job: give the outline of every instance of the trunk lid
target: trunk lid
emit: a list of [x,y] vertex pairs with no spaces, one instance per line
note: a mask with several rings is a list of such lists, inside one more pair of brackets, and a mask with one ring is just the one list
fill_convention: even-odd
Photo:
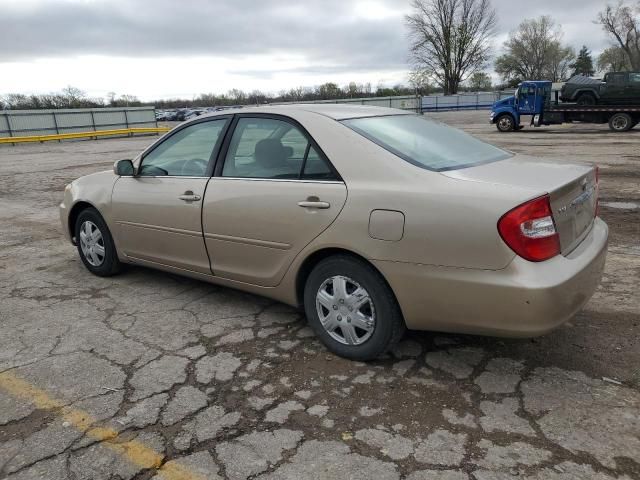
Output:
[[597,207],[597,183],[595,167],[576,164],[566,164],[524,156],[515,156],[510,159],[458,170],[447,171],[442,174],[455,179],[516,187],[531,191],[532,197],[549,193],[554,220],[560,239],[561,253],[566,256],[583,240],[592,226]]

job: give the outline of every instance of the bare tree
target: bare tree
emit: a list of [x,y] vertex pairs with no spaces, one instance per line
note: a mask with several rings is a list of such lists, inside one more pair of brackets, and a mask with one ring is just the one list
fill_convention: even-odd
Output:
[[566,78],[571,64],[575,57],[573,50],[569,47],[562,45],[562,32],[550,16],[542,16],[535,19],[527,19],[522,22],[515,31],[510,32],[508,40],[504,44],[505,53],[496,59],[495,68],[496,72],[502,76],[505,81],[512,83],[518,80],[536,80],[547,79],[553,81],[559,81]]
[[609,35],[610,34],[627,56],[632,69],[640,72],[640,1],[633,5],[628,5],[621,0],[616,6],[607,5],[604,11],[600,12],[598,16],[597,21]]
[[445,94],[457,94],[460,83],[472,74],[485,66],[490,56],[490,43],[497,21],[496,13],[489,0],[412,0],[413,14],[405,16],[410,35],[410,49],[411,59],[416,69],[426,71],[442,87]]
[[597,68],[599,72],[620,71],[627,71],[631,69],[628,56],[624,50],[617,46],[613,46],[604,50],[598,57],[597,64]]

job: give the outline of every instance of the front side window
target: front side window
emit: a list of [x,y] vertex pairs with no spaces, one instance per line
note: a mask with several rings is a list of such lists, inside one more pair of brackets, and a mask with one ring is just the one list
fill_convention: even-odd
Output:
[[640,85],[640,73],[630,73],[630,79],[629,77],[630,83],[632,83]]
[[622,73],[615,73],[609,75],[607,82],[616,85],[624,85],[626,80],[626,74]]
[[[304,133],[294,125],[286,121],[269,118],[240,118],[237,123],[225,160],[222,172],[222,177],[269,179],[298,179],[305,178],[314,179],[324,175],[323,179],[331,179],[335,178],[325,159],[320,156],[313,147]],[[306,165],[308,161],[312,170],[308,172]]]
[[226,125],[227,119],[220,119],[195,124],[187,127],[172,135],[146,155],[143,159],[138,174],[142,176],[205,176],[209,162],[215,147]]
[[500,160],[510,157],[510,153],[479,140],[459,130],[420,115],[389,115],[391,116],[368,117],[344,120],[342,123],[397,156],[419,167],[436,171],[459,169]]

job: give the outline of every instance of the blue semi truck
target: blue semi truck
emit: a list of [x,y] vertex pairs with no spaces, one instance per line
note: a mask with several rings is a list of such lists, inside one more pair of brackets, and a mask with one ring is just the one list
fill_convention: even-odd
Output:
[[537,127],[545,125],[561,124],[567,122],[608,123],[611,130],[618,132],[628,131],[640,122],[640,105],[584,105],[558,102],[558,92],[552,92],[552,83],[548,81],[525,81],[519,85],[514,96],[502,99],[493,104],[490,116],[490,122],[495,125],[500,132],[509,132],[523,128],[521,122],[523,116],[530,116],[530,125]]

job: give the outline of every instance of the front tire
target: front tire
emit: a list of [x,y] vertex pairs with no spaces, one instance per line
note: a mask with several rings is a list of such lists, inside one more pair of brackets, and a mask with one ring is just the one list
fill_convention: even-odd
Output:
[[512,132],[515,128],[515,122],[513,116],[509,114],[504,114],[499,116],[496,120],[496,125],[497,129],[501,132]]
[[90,272],[98,276],[107,277],[116,274],[121,270],[122,266],[118,258],[113,239],[107,226],[102,217],[96,209],[92,208],[88,208],[79,213],[77,218],[74,231],[78,252],[83,263]]
[[587,93],[582,93],[577,99],[576,103],[581,106],[593,106],[597,104],[597,100],[595,96],[593,94]]
[[304,293],[304,302],[305,312],[310,325],[321,340],[331,352],[346,358],[363,361],[375,359],[385,352],[402,337],[405,327],[401,312],[393,293],[378,271],[364,261],[345,255],[340,255],[326,258],[314,268],[306,281]]

